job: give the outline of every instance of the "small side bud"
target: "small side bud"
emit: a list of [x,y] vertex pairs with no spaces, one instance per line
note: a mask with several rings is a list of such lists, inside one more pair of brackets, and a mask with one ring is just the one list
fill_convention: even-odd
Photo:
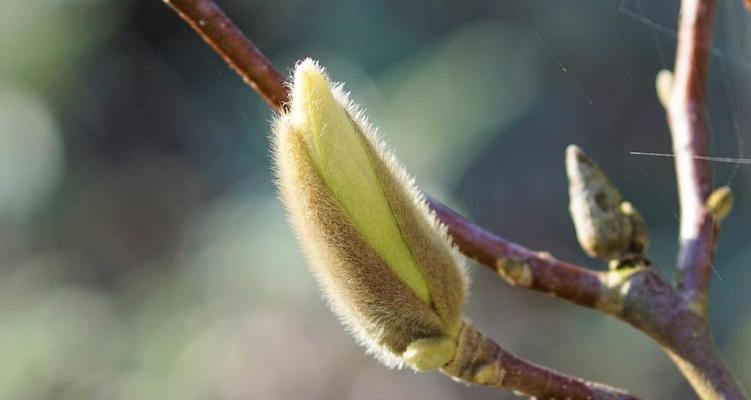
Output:
[[534,282],[534,276],[530,265],[524,260],[505,257],[497,260],[496,263],[496,271],[505,281],[514,286],[527,287],[531,287]]
[[414,369],[418,371],[425,371],[439,368],[444,366],[454,359],[457,349],[457,345],[454,339],[450,339],[445,337],[439,337],[437,338],[429,338],[414,340],[406,349],[403,354],[404,361]]
[[499,353],[502,351],[499,346],[487,338],[469,321],[465,321],[459,337],[456,355],[452,362],[441,369],[444,373],[460,381],[487,386],[502,386],[506,373],[505,366],[501,364]]
[[575,227],[579,243],[588,255],[606,260],[619,260],[643,254],[648,244],[648,234],[646,224],[636,209],[629,202],[624,202],[619,192],[599,167],[576,146],[572,145],[567,148],[566,159],[567,174],[569,179],[570,211]]
[[662,69],[657,75],[656,78],[656,90],[658,98],[663,107],[667,109],[669,106],[671,95],[672,94],[673,76],[672,72],[666,69]]
[[729,187],[723,186],[713,191],[708,198],[706,203],[707,207],[714,217],[716,221],[721,221],[727,217],[732,210],[734,200],[734,196]]
[[453,359],[461,323],[466,281],[461,257],[451,243],[445,228],[428,208],[424,198],[397,160],[381,141],[360,112],[338,85],[333,85],[324,70],[309,58],[297,65],[292,79],[290,111],[281,114],[274,124],[273,147],[278,187],[290,221],[312,270],[336,314],[364,345],[382,361],[391,366],[407,364],[417,370],[439,368]]
[[641,254],[645,253],[649,245],[649,236],[648,227],[640,212],[629,202],[625,201],[621,203],[620,208],[621,212],[628,217],[632,228],[631,238],[628,251],[632,253]]

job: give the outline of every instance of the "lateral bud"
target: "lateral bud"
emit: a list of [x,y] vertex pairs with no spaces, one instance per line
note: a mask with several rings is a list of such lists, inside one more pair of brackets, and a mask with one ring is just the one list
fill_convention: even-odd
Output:
[[470,322],[465,320],[458,338],[458,344],[455,358],[447,365],[441,369],[445,374],[457,380],[480,385],[502,387],[506,372],[499,356],[502,350],[496,343],[488,339]]
[[727,185],[714,190],[707,199],[706,204],[707,208],[712,214],[716,221],[721,221],[727,217],[732,210],[734,200],[734,196],[731,190]]
[[672,72],[666,69],[662,69],[664,70],[660,70],[656,77],[655,83],[658,99],[663,107],[668,110],[672,93],[673,80],[673,76]]
[[610,262],[611,268],[616,268],[637,263],[646,262],[644,254],[648,246],[648,230],[644,219],[632,204],[623,200],[621,194],[600,168],[575,145],[570,145],[566,152],[566,166],[569,183],[570,204],[569,208],[580,245],[589,256],[597,257]]

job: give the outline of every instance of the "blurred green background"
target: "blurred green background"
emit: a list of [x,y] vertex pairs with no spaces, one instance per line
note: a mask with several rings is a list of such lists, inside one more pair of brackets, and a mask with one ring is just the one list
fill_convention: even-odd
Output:
[[[403,399],[511,399],[513,394],[459,385],[440,375],[386,370],[362,352],[327,309],[297,249],[272,185],[267,138],[272,111],[169,9],[159,0],[1,0],[0,27],[0,399]],[[566,144],[577,143],[599,162],[646,218],[653,234],[650,255],[669,277],[675,260],[678,207],[671,159],[630,156],[629,151],[671,152],[665,117],[654,92],[655,73],[673,63],[678,0],[555,0],[384,1],[222,0],[226,12],[285,72],[306,55],[321,60],[336,80],[343,81],[423,188],[499,235],[570,261],[602,269],[579,250],[568,214],[563,155]],[[467,314],[483,329],[514,353],[566,372],[620,386],[652,399],[686,399],[695,397],[660,348],[622,323],[583,309],[509,287],[483,268],[470,265],[473,283]],[[751,167],[717,163],[714,176],[717,186],[730,182],[737,196],[736,208],[723,227],[712,290],[711,316],[720,348],[747,388],[751,386],[751,227]],[[709,89],[713,155],[742,157],[749,148],[751,73],[750,21],[739,0],[720,0]]]

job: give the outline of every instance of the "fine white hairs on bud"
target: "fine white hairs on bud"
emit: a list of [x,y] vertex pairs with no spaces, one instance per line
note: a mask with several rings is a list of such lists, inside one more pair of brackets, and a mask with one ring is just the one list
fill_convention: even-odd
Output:
[[277,118],[273,126],[273,149],[278,188],[292,225],[310,266],[333,310],[358,339],[385,364],[393,366],[405,363],[417,370],[441,368],[454,358],[464,302],[466,281],[461,257],[451,243],[445,228],[440,224],[409,176],[339,85],[332,84],[323,68],[309,58],[296,65],[292,82],[290,107]]
[[566,152],[566,165],[569,182],[570,211],[576,230],[578,241],[588,255],[609,261],[627,258],[631,256],[644,254],[648,245],[648,234],[646,225],[640,214],[630,203],[623,201],[620,193],[603,172],[578,146],[570,145]]

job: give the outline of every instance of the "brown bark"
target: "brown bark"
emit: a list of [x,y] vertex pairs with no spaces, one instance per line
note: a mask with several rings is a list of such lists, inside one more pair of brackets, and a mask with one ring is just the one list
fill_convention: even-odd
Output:
[[705,94],[715,0],[682,0],[676,63],[667,108],[673,143],[681,212],[679,257],[678,262],[679,285],[689,300],[698,302],[701,307],[705,307],[711,272],[714,243],[714,221],[705,204],[711,190],[710,163],[695,157],[708,155],[708,132]]

